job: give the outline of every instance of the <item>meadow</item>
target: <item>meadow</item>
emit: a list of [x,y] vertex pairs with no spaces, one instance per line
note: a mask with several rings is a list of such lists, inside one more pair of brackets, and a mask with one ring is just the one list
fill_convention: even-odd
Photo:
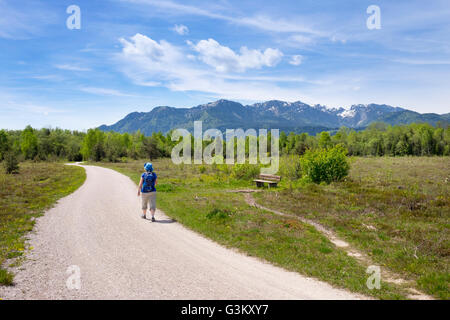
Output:
[[[316,184],[305,181],[296,175],[298,163],[289,155],[281,159],[280,173],[283,178],[277,189],[262,189],[250,194],[242,191],[257,190],[252,181],[253,177],[258,171],[253,166],[205,165],[174,165],[168,157],[152,161],[159,178],[158,189],[158,207],[168,215],[189,228],[206,236],[223,245],[290,270],[328,282],[334,286],[380,299],[403,299],[411,297],[411,287],[438,299],[449,299],[449,268],[450,162],[448,157],[360,157],[350,158],[351,167],[349,175],[340,182]],[[19,264],[25,251],[33,249],[26,244],[26,233],[32,230],[35,219],[62,197],[68,195],[82,185],[86,177],[82,168],[55,162],[21,162],[19,174],[7,175],[0,171],[0,267],[0,284],[9,285],[13,283],[13,274],[7,271],[8,267]],[[125,162],[95,162],[87,163],[114,169],[128,176],[137,183],[143,170],[144,160],[129,160]],[[382,274],[381,289],[368,290],[366,269],[369,264],[380,265],[387,273],[399,276],[406,281],[393,283]],[[336,245],[325,235],[303,219],[317,223],[331,231],[367,257],[369,261],[362,261]],[[279,211],[290,216],[280,216],[260,206]],[[249,204],[249,197],[259,205]]]
[[73,192],[85,181],[86,175],[83,167],[67,166],[62,163],[22,162],[18,174],[5,174],[2,167],[0,171],[0,285],[12,285],[14,276],[6,267],[18,265],[25,251],[34,249],[27,245],[26,234],[31,231],[35,223],[35,219],[48,209],[59,199]]
[[414,157],[383,158],[358,158],[353,160],[349,177],[341,182],[324,185],[306,185],[292,189],[289,185],[280,190],[255,194],[257,202],[268,207],[275,207],[281,211],[312,220],[331,229],[355,247],[368,255],[374,264],[385,266],[403,278],[413,280],[419,289],[437,298],[449,299],[450,272],[449,268],[450,240],[449,234],[450,220],[450,158]]
[[[252,182],[252,172],[225,165],[173,165],[170,159],[157,159],[153,163],[159,178],[158,188],[158,207],[168,215],[191,229],[204,235],[225,246],[237,249],[251,256],[255,256],[290,270],[325,281],[335,286],[381,299],[403,299],[410,296],[409,288],[413,288],[439,299],[449,299],[449,239],[448,234],[450,209],[450,162],[448,157],[402,157],[398,158],[381,157],[377,158],[352,158],[350,175],[342,181],[329,184],[314,184],[284,176],[278,188],[251,194],[258,204],[284,212],[293,216],[284,217],[251,205],[246,200],[248,194],[236,191],[257,189]],[[317,222],[331,230],[369,257],[372,263],[402,277],[407,283],[393,283],[382,280],[381,290],[369,290],[366,285],[366,264],[349,255],[312,226],[294,217],[302,217]],[[114,169],[127,175],[137,183],[142,172],[143,161],[132,161],[125,163],[92,163]],[[286,172],[288,168],[281,168],[280,172]]]

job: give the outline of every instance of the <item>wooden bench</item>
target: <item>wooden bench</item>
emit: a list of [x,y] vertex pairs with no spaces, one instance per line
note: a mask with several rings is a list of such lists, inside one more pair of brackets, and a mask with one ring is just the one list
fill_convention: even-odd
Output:
[[269,188],[273,186],[273,187],[277,187],[277,184],[281,181],[281,177],[279,176],[268,174],[260,174],[257,179],[253,180],[255,182],[257,187],[264,187],[264,185],[266,182]]

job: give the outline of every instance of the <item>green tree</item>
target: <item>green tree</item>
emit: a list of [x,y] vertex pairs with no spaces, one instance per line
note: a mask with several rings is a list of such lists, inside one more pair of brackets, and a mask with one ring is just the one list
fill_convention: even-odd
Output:
[[280,136],[279,143],[280,143],[279,147],[282,153],[286,148],[287,142],[287,136],[285,132],[283,130],[280,134]]
[[295,154],[302,155],[305,153],[309,146],[308,145],[308,139],[309,135],[307,133],[303,133],[301,134],[296,136],[294,150],[295,150]]
[[153,160],[158,158],[161,157],[161,153],[159,149],[158,148],[158,142],[156,137],[149,137],[144,140],[144,141],[143,145],[144,153],[149,159]]
[[433,132],[431,127],[427,124],[423,124],[420,128],[419,130],[420,134],[420,139],[422,155],[430,155],[433,153],[434,149]]
[[5,153],[4,160],[4,164],[5,170],[7,174],[18,173],[19,171],[19,161],[18,161],[16,153],[12,151],[9,151]]
[[4,159],[5,153],[9,151],[10,149],[8,133],[4,130],[0,130],[0,161],[2,161]]
[[321,132],[320,134],[318,143],[320,148],[322,148],[326,149],[331,147],[332,145],[331,137],[330,136],[329,132],[323,131],[325,132]]
[[332,138],[333,145],[341,144],[342,145],[347,145],[347,138],[350,131],[348,127],[342,126],[338,131]]
[[23,156],[24,154],[25,159],[34,159],[38,152],[38,139],[35,133],[35,131],[31,126],[27,126],[22,132],[21,137],[21,149]]
[[88,160],[101,161],[106,156],[104,144],[105,138],[105,133],[97,129],[89,129],[84,139],[83,139],[81,151],[84,160]]
[[128,149],[127,152],[127,156],[132,158],[135,159],[141,158],[145,156],[143,150],[143,146],[145,137],[139,130],[131,136],[131,144]]
[[407,144],[405,140],[401,139],[403,140],[399,140],[395,147],[395,155],[398,155],[403,156],[408,154],[409,152],[408,144]]

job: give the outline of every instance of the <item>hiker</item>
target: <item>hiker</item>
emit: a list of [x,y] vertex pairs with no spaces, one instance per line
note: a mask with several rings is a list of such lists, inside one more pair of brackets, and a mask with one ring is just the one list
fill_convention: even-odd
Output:
[[154,218],[156,207],[156,189],[155,187],[157,183],[157,175],[153,171],[153,167],[151,163],[147,163],[143,166],[146,172],[142,174],[139,185],[138,192],[138,196],[142,195],[142,213],[141,217],[146,220],[146,212],[149,204],[150,210],[152,217],[152,222],[155,222],[155,216]]

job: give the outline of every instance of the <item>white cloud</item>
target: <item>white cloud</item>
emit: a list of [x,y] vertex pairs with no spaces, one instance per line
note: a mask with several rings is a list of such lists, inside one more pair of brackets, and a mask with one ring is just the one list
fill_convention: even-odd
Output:
[[302,46],[302,47],[310,45],[314,43],[315,42],[314,37],[303,35],[305,34],[295,34],[288,37],[287,41],[285,41],[283,42],[292,47],[297,47]]
[[54,10],[50,10],[45,2],[40,3],[36,1],[27,1],[26,4],[21,4],[17,5],[16,1],[9,1],[9,4],[5,1],[0,1],[0,38],[13,39],[20,40],[29,39],[43,34],[49,26],[57,24],[60,18]]
[[20,97],[12,97],[9,93],[6,97],[1,95],[4,102],[2,108],[4,112],[8,111],[19,112],[22,114],[32,114],[36,115],[47,116],[51,114],[59,114],[68,112],[69,111],[59,108],[57,108],[45,105],[37,104],[27,99],[23,99]]
[[25,111],[33,113],[47,116],[52,113],[63,113],[67,112],[65,110],[61,110],[46,106],[30,104],[26,104],[26,105],[21,106],[23,111]]
[[303,60],[303,56],[299,55],[294,55],[290,58],[292,59],[288,62],[292,65],[297,66],[301,64]]
[[284,33],[302,33],[317,36],[326,36],[326,33],[311,28],[312,23],[300,23],[299,21],[308,19],[306,17],[297,17],[297,21],[292,21],[286,20],[281,18],[275,19],[271,17],[263,15],[259,15],[257,16],[239,18],[227,17],[230,22],[240,25],[244,25],[257,28],[266,31]]
[[139,83],[151,83],[153,87],[157,83],[176,79],[185,72],[186,68],[182,62],[184,56],[179,48],[172,45],[166,41],[162,40],[158,42],[144,35],[138,33],[128,40],[121,38],[119,40],[123,46],[122,52],[117,57],[123,62],[125,67],[124,72]]
[[[173,91],[204,92],[216,98],[259,100],[282,99],[312,101],[299,92],[298,85],[291,88],[281,88],[276,84],[277,80],[298,82],[303,79],[280,79],[269,77],[253,77],[245,74],[241,77],[218,72],[197,63],[204,58],[208,65],[212,65],[216,68],[230,69],[233,67],[238,69],[260,67],[264,65],[270,66],[277,63],[282,54],[276,49],[267,49],[263,52],[258,50],[241,49],[240,54],[236,54],[232,49],[222,46],[213,40],[203,42],[199,50],[203,52],[198,59],[193,60],[189,59],[182,49],[162,40],[158,42],[142,34],[137,34],[129,39],[120,39],[124,49],[116,56],[117,62],[122,71],[138,85],[147,86],[163,86]],[[195,46],[189,42],[190,46]]]
[[103,88],[93,87],[83,87],[79,89],[81,90],[81,91],[93,94],[110,96],[125,97],[130,97],[134,95],[127,94],[114,89]]
[[150,5],[157,8],[165,10],[166,12],[170,12],[171,14],[176,13],[189,14],[209,17],[212,18],[220,18],[224,16],[214,13],[210,11],[198,7],[181,4],[174,2],[170,1],[152,0],[123,0],[123,1],[131,3],[139,4]]
[[335,43],[338,42],[342,44],[346,44],[347,40],[344,38],[342,38],[342,36],[333,35],[331,38],[331,41]]
[[191,60],[193,61],[197,59],[195,55],[190,54],[189,53],[186,57],[190,60]]
[[63,64],[61,65],[55,65],[55,67],[62,70],[73,71],[91,71],[91,69],[85,67],[81,67],[76,65],[68,64]]
[[185,35],[189,33],[189,30],[187,26],[181,24],[181,25],[176,24],[172,29],[174,31],[180,35]]
[[126,56],[130,56],[139,57],[146,60],[150,63],[155,66],[159,66],[164,63],[169,63],[178,59],[182,56],[178,49],[166,41],[162,40],[159,43],[152,39],[144,35],[138,33],[135,36],[131,37],[131,42],[121,37],[120,41],[123,46],[123,54]]
[[48,75],[38,75],[30,76],[31,79],[41,80],[54,81],[63,81],[64,79],[65,78],[59,75],[50,74]]
[[391,61],[404,64],[417,65],[450,65],[450,60],[428,60],[422,59],[424,60],[412,59],[395,59]]
[[123,1],[151,6],[171,14],[194,15],[201,16],[226,21],[233,24],[247,26],[266,31],[274,32],[287,33],[296,32],[309,34],[319,36],[325,36],[324,33],[310,27],[313,25],[312,21],[307,22],[308,18],[307,16],[299,17],[297,16],[295,20],[287,20],[280,18],[275,19],[266,15],[245,16],[237,17],[233,15],[227,15],[202,7],[202,8],[194,6],[177,3],[172,1],[150,0],[123,0]]
[[153,81],[144,81],[146,82],[141,82],[140,85],[145,86],[153,87],[157,87],[162,85],[161,82]]
[[277,49],[268,48],[263,51],[254,49],[252,50],[244,46],[240,50],[240,54],[236,53],[228,47],[220,45],[218,42],[213,39],[206,40],[201,40],[195,45],[190,42],[188,42],[195,51],[199,53],[199,59],[205,63],[213,67],[220,72],[243,72],[248,69],[258,69],[264,66],[273,67],[279,63],[283,55],[281,51]]

